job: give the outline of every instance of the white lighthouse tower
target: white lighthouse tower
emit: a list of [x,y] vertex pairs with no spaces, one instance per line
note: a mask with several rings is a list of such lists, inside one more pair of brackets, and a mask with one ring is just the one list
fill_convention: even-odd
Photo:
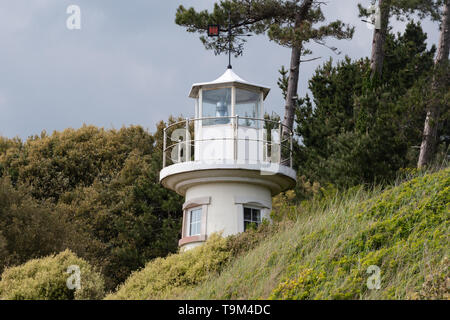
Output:
[[212,233],[221,232],[225,236],[242,232],[252,223],[258,225],[265,219],[269,220],[273,196],[295,186],[296,174],[292,167],[292,131],[288,128],[283,128],[282,122],[264,119],[264,101],[270,90],[266,87],[250,83],[240,78],[229,68],[222,76],[211,82],[199,83],[192,86],[189,96],[195,100],[195,117],[169,125],[164,131],[163,168],[159,174],[162,185],[184,196],[182,237],[178,244],[184,251],[203,243]]

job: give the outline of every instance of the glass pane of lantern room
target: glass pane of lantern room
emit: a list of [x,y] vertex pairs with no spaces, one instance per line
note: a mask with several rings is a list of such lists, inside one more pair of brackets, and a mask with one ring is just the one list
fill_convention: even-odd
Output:
[[[255,91],[251,91],[237,88],[236,91],[236,101],[235,110],[236,114],[240,117],[253,118],[260,118],[259,112],[260,108],[260,93]],[[257,127],[258,122],[252,119],[239,119],[239,126]]]
[[223,89],[205,90],[202,91],[202,117],[224,117],[217,119],[209,119],[203,120],[203,126],[213,125],[218,124],[227,124],[231,122],[231,88],[221,88]]

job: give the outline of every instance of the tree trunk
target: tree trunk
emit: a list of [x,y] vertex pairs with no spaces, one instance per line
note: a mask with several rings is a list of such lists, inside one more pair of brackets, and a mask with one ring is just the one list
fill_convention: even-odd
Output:
[[380,16],[380,21],[376,23],[374,31],[372,46],[371,63],[371,77],[381,77],[382,73],[383,66],[385,53],[384,51],[384,47],[388,30],[391,1],[392,0],[379,0]]
[[298,89],[299,71],[300,62],[301,54],[301,48],[297,47],[293,47],[291,51],[290,73],[289,74],[287,92],[286,99],[284,120],[283,124],[287,126],[283,128],[283,135],[287,134],[286,127],[291,129],[293,128],[294,119],[295,111],[295,101]]
[[[297,96],[299,75],[299,71],[302,48],[302,44],[297,43],[293,43],[291,52],[290,71],[288,80],[288,84],[286,97],[285,112],[283,124],[287,127],[291,129],[293,128],[294,119],[295,111],[295,101]],[[296,19],[294,27],[295,31],[299,29],[306,18],[311,7],[313,3],[313,0],[304,0],[296,16]],[[287,128],[283,128],[283,136],[288,133],[286,129]]]
[[[440,114],[440,102],[433,97],[428,108],[424,128],[423,135],[418,162],[418,168],[422,168],[430,163],[434,153],[437,140],[437,133]],[[432,88],[433,93],[435,93],[439,90],[446,78],[447,74],[450,40],[450,17],[449,8],[450,0],[447,0],[444,6],[441,28],[441,32],[437,56],[435,62],[435,75],[433,79]]]

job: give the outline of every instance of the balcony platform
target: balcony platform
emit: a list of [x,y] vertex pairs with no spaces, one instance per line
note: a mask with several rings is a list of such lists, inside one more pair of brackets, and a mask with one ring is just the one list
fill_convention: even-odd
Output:
[[165,187],[175,191],[184,197],[187,189],[193,186],[206,183],[229,182],[234,182],[254,184],[265,186],[270,189],[272,195],[288,190],[294,187],[296,182],[296,172],[290,167],[276,163],[265,162],[253,163],[242,163],[231,161],[224,161],[222,162],[215,160],[214,163],[208,163],[204,161],[191,161],[174,164],[163,168],[160,173],[160,182]]

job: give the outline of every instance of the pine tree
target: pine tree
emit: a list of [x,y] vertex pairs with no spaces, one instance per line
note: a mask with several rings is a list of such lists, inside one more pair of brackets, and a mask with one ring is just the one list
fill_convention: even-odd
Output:
[[[294,101],[297,94],[299,74],[299,68],[301,61],[301,57],[313,53],[305,47],[310,40],[325,45],[324,38],[333,37],[340,39],[350,39],[355,29],[339,20],[317,27],[316,25],[325,21],[321,7],[324,3],[320,1],[308,0],[283,1],[279,0],[226,0],[215,4],[214,9],[211,13],[207,11],[196,12],[194,8],[186,9],[182,6],[178,8],[175,21],[179,25],[186,27],[188,32],[197,32],[203,34],[207,29],[208,24],[217,24],[225,27],[228,23],[228,15],[230,13],[231,27],[233,31],[232,42],[232,51],[236,56],[241,55],[245,39],[238,37],[247,34],[262,34],[267,33],[269,39],[283,46],[291,48],[291,55],[290,70],[286,98],[284,125],[290,128],[293,127],[295,108]],[[200,38],[206,49],[213,49],[217,55],[228,50],[225,38],[208,38],[202,35]],[[221,31],[227,31],[222,26]]]
[[384,56],[384,46],[386,38],[389,22],[390,9],[391,5],[391,0],[379,0],[380,16],[379,27],[377,24],[374,30],[373,40],[372,44],[371,67],[372,72],[371,75],[373,77],[377,75],[381,75],[383,66]]
[[415,157],[411,152],[420,140],[420,129],[425,111],[426,100],[430,90],[427,84],[433,65],[434,47],[427,51],[426,36],[419,24],[410,23],[403,34],[394,35],[389,34],[386,39],[386,53],[384,79],[375,86],[371,79],[371,67],[369,58],[353,61],[349,58],[334,65],[331,60],[318,69],[310,81],[309,87],[313,96],[301,99],[296,114],[297,127],[296,131],[302,142],[296,154],[295,161],[299,175],[312,182],[318,182],[324,185],[330,182],[341,187],[349,187],[357,184],[387,181],[393,179],[400,168],[412,165]]
[[[433,92],[437,94],[441,89],[448,92],[449,84],[448,62],[450,43],[450,13],[449,9],[450,1],[446,0],[442,16],[440,42],[439,40],[438,53],[435,62],[435,74],[432,86]],[[428,107],[423,133],[423,135],[418,162],[418,168],[423,167],[430,163],[435,150],[435,148],[437,141],[438,125],[440,121],[441,105],[444,104],[448,108],[447,99],[443,103],[439,99],[433,98]]]
[[[444,0],[378,0],[378,6],[379,14],[375,23],[372,45],[371,64],[371,74],[372,78],[380,78],[383,72],[383,64],[385,56],[384,48],[387,34],[389,29],[389,21],[392,16],[395,16],[398,20],[402,20],[406,17],[409,17],[413,14],[418,14],[421,19],[427,16],[431,17],[435,21],[440,20],[440,13],[439,8],[443,1]],[[359,3],[360,16],[367,17],[374,13],[374,12],[365,8]],[[371,3],[376,4],[375,0]]]

